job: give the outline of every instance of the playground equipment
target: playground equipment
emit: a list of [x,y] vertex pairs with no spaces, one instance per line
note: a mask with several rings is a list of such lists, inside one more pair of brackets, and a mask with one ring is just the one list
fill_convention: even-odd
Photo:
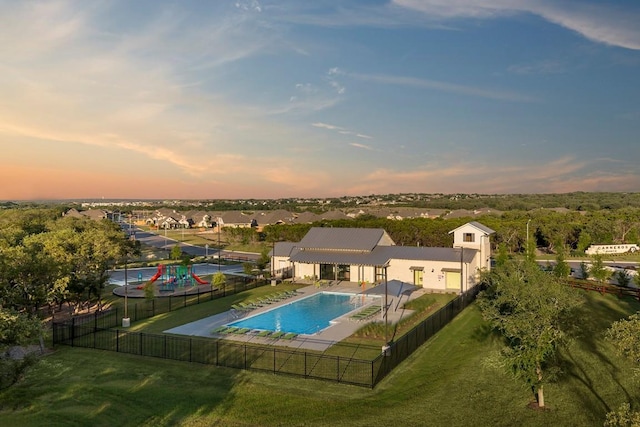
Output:
[[161,290],[173,290],[177,287],[182,288],[186,285],[195,286],[195,281],[199,284],[210,284],[205,281],[194,273],[191,265],[186,266],[184,265],[170,265],[168,266],[161,264],[158,268],[157,272],[151,277],[150,282],[153,283],[159,279],[162,279],[162,286]]

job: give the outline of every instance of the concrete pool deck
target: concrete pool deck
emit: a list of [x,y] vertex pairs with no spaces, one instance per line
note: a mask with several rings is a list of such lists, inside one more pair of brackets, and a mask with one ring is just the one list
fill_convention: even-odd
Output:
[[[164,331],[165,333],[212,338],[222,338],[242,342],[250,342],[321,351],[325,350],[335,343],[343,340],[353,334],[366,323],[376,320],[383,320],[382,312],[366,321],[355,321],[349,318],[354,312],[348,313],[333,320],[331,325],[320,332],[310,335],[302,334],[291,340],[258,337],[256,333],[251,333],[239,335],[233,334],[224,335],[211,333],[214,329],[245,317],[252,316],[279,307],[320,292],[334,292],[354,294],[377,295],[384,298],[385,285],[381,284],[363,291],[359,283],[349,282],[340,282],[336,284],[317,287],[313,285],[298,289],[298,294],[285,300],[255,309],[246,316],[239,317],[234,314],[234,309],[174,328]],[[403,309],[403,304],[409,300],[414,299],[426,293],[423,289],[409,284],[391,280],[387,285],[388,321],[392,325],[413,312]]]

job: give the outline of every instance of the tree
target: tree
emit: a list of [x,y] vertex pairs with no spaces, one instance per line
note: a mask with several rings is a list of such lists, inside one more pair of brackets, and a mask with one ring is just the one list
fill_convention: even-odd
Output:
[[496,262],[496,266],[501,267],[505,265],[509,259],[509,256],[507,252],[507,248],[505,243],[500,243],[498,246],[498,251],[495,260]]
[[556,261],[553,271],[556,277],[566,279],[570,275],[571,271],[569,264],[565,261],[564,246],[562,245],[556,245],[557,253],[555,261]]
[[256,264],[256,268],[258,268],[261,272],[265,270],[266,266],[270,261],[270,259],[268,253],[269,253],[269,249],[268,248],[264,248],[261,252],[260,257],[257,259]]
[[170,259],[175,260],[180,260],[182,256],[182,252],[181,248],[179,244],[175,244],[172,248],[170,254]]
[[517,259],[508,262],[504,267],[496,268],[483,276],[483,280],[489,287],[478,296],[478,303],[484,319],[505,338],[505,346],[501,354],[502,361],[516,377],[524,380],[536,394],[538,405],[544,408],[543,384],[552,379],[557,370],[554,364],[557,351],[565,340],[567,331],[571,324],[572,315],[581,301],[575,292],[560,282],[558,278],[541,271],[536,264],[525,260]]
[[629,403],[623,403],[617,410],[607,413],[605,422],[603,427],[640,427],[640,412],[636,411],[632,411]]
[[[606,339],[613,345],[617,353],[632,361],[636,367],[635,375],[638,375],[637,367],[640,366],[640,313],[636,313],[626,318],[615,322],[610,326],[605,335]],[[608,413],[606,419],[605,426],[614,427],[640,426],[640,412],[636,411],[632,411],[629,404],[625,403],[616,411]]]
[[601,255],[598,254],[594,256],[593,262],[589,270],[590,275],[596,280],[600,282],[606,282],[611,275],[610,271],[606,269]]
[[583,261],[580,264],[580,278],[585,280],[589,278],[590,274],[590,270],[587,264]]
[[632,279],[629,273],[625,270],[619,270],[613,274],[613,276],[619,286],[624,287],[628,287],[630,284]]
[[220,272],[215,273],[212,278],[211,285],[214,289],[220,289],[225,290],[226,278],[226,277],[223,272],[218,271]]
[[[0,355],[5,355],[11,347],[27,345],[33,340],[42,336],[42,324],[39,319],[33,316],[10,309],[0,307]],[[17,360],[0,356],[0,389],[5,388],[15,383],[21,374],[26,368],[35,362],[34,358],[28,357]]]

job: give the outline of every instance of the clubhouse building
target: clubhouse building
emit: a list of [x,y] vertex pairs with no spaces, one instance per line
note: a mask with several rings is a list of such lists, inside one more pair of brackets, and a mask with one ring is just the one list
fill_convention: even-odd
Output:
[[429,247],[397,246],[384,229],[312,227],[300,242],[277,242],[272,253],[272,265],[275,271],[291,270],[295,280],[305,279],[338,282],[378,283],[394,280],[418,286],[428,290],[442,292],[463,292],[477,284],[479,271],[490,268],[490,236],[495,231],[475,221],[463,225],[449,232],[453,235],[453,248]]

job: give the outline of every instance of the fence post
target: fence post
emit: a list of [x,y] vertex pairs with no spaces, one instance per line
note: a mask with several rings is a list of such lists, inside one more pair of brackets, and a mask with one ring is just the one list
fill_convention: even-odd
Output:
[[75,317],[72,318],[71,327],[71,344],[72,348],[74,346],[75,330]]
[[116,352],[119,352],[119,332],[120,332],[117,328],[116,330]]

